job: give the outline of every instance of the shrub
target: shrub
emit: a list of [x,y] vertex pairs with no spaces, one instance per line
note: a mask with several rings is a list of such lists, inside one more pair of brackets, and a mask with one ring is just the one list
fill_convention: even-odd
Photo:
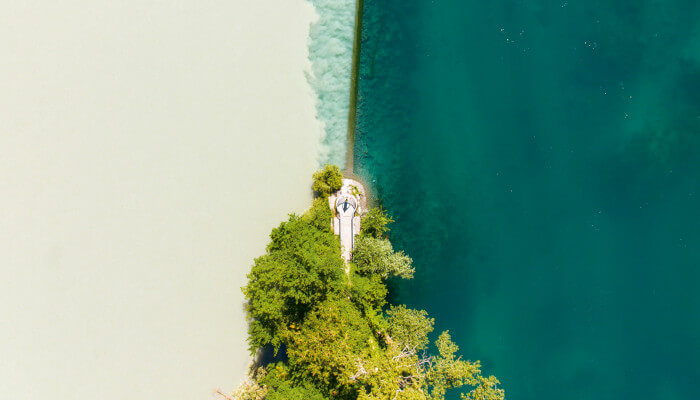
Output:
[[362,229],[361,234],[365,236],[370,236],[376,238],[384,237],[389,230],[388,225],[394,222],[394,221],[382,207],[376,207],[369,210],[362,218],[362,223],[361,225]]
[[352,259],[357,268],[358,273],[367,275],[370,274],[376,274],[384,278],[391,276],[398,276],[407,279],[413,278],[414,269],[412,266],[412,259],[401,252],[395,252],[389,240],[370,237],[357,237]]
[[324,168],[318,171],[313,174],[313,181],[312,188],[316,193],[322,197],[326,197],[331,194],[337,192],[342,186],[342,180],[343,176],[338,166],[326,164]]

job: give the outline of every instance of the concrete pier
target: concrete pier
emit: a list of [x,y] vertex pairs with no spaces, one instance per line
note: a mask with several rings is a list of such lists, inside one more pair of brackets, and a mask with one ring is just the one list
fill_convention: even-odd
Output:
[[333,227],[334,233],[340,237],[342,255],[346,263],[350,261],[355,240],[355,236],[360,233],[361,225],[361,215],[367,210],[367,198],[364,186],[359,182],[353,179],[345,178],[343,181],[343,185],[339,191],[329,197],[329,205],[333,212]]

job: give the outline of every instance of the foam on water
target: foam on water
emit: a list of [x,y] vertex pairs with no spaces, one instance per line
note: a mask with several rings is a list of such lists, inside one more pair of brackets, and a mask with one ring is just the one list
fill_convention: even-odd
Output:
[[355,14],[355,0],[308,0],[314,5],[319,17],[312,25],[310,31],[309,57],[312,65],[311,73],[306,77],[316,94],[317,117],[322,122],[324,134],[321,140],[319,164],[332,163],[344,168],[350,100],[350,85]]

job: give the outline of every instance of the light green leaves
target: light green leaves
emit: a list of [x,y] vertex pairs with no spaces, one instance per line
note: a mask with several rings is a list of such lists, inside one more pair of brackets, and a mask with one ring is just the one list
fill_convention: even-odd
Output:
[[407,347],[412,349],[421,350],[426,348],[429,342],[428,334],[433,331],[434,319],[429,318],[426,311],[421,310],[407,309],[404,305],[394,306],[392,305],[387,312],[388,316],[389,328],[390,334],[393,340],[398,343],[400,348]]
[[369,236],[377,238],[384,237],[389,230],[388,225],[394,222],[394,221],[386,212],[383,208],[379,207],[379,208],[376,207],[369,210],[366,214],[362,216],[361,227],[362,227],[361,234],[365,236]]
[[322,197],[326,197],[331,194],[337,192],[342,186],[342,174],[340,170],[337,166],[327,164],[323,169],[318,171],[313,174],[313,180],[312,189]]
[[381,239],[365,236],[356,238],[352,261],[357,267],[357,271],[362,274],[377,274],[383,278],[391,276],[398,276],[405,279],[409,279],[413,277],[414,269],[412,266],[412,259],[404,254],[402,251],[395,252],[391,244],[388,239]]

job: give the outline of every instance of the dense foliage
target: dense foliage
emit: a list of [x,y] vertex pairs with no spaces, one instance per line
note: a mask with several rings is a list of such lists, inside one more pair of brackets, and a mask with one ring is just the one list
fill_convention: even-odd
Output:
[[352,259],[359,273],[367,275],[378,275],[384,278],[391,276],[398,276],[402,278],[409,279],[413,277],[414,269],[412,266],[412,260],[402,252],[395,252],[391,244],[388,239],[382,239],[366,236],[362,236],[356,239]]
[[386,212],[382,207],[374,207],[362,216],[362,221],[361,225],[362,227],[361,236],[369,236],[377,238],[384,237],[389,230],[388,225],[394,222],[394,221]]
[[[458,348],[445,331],[435,341],[436,355],[428,355],[429,337],[435,322],[423,311],[409,309],[402,305],[386,307],[387,290],[384,279],[391,276],[410,278],[413,274],[412,260],[401,252],[395,252],[389,241],[383,237],[388,219],[380,220],[386,214],[380,210],[370,212],[375,220],[374,232],[357,238],[352,262],[347,272],[341,256],[339,242],[330,229],[331,211],[323,195],[303,216],[292,215],[271,233],[267,253],[256,260],[249,276],[249,284],[243,289],[247,300],[250,351],[255,352],[262,348],[286,350],[284,359],[255,370],[249,381],[234,394],[235,399],[309,399],[313,400],[332,399],[411,399],[436,400],[443,399],[448,389],[464,387],[470,388],[462,397],[469,400],[502,400],[504,395],[497,378],[481,376],[480,363],[463,360],[457,355]],[[314,175],[314,189],[325,173],[328,167]]]
[[322,197],[324,197],[336,192],[342,187],[342,174],[340,170],[337,166],[327,164],[323,169],[318,171],[313,174],[313,181],[312,188],[315,193]]
[[426,349],[429,343],[428,335],[433,331],[434,319],[428,317],[427,311],[409,309],[402,305],[394,306],[393,304],[387,311],[387,318],[389,323],[391,336],[396,343],[401,347],[406,347],[421,350]]

